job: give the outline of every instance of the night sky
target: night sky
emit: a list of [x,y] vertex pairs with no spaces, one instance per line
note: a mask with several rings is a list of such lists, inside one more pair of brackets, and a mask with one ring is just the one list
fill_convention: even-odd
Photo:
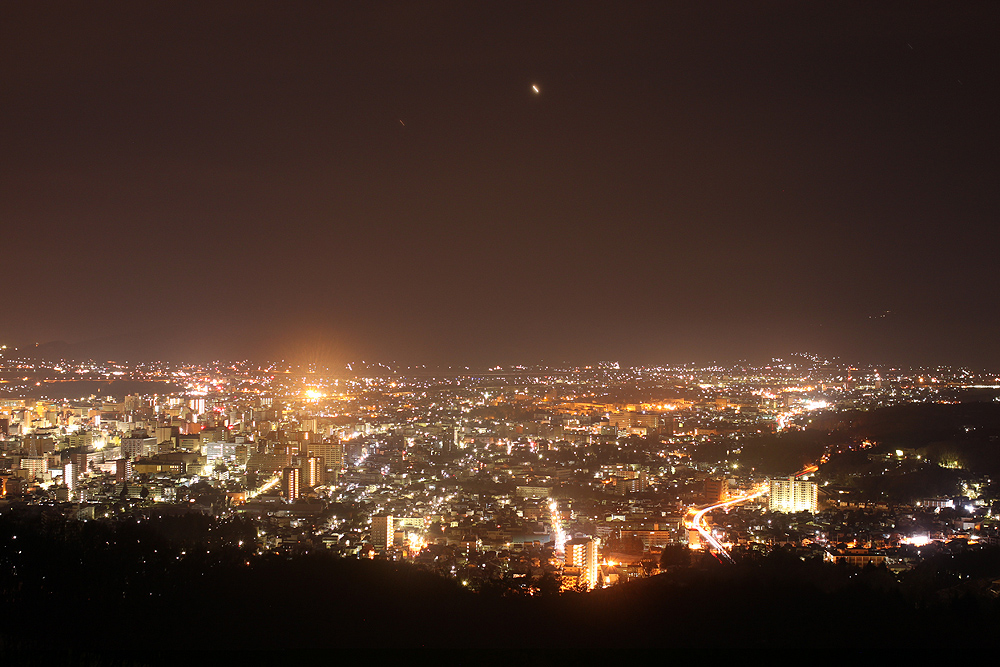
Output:
[[997,261],[1000,134],[1000,5],[994,2],[488,3],[146,2],[6,3],[0,9],[0,203],[4,303],[0,342],[21,345],[65,340],[73,352],[119,358],[289,358],[342,363],[360,359],[423,363],[597,362],[651,363],[768,358],[802,350],[875,363],[952,363],[1000,367]]

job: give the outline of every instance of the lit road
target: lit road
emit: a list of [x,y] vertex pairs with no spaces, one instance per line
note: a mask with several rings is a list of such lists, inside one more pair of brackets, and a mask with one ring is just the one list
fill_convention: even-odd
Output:
[[264,484],[257,489],[246,494],[246,498],[249,499],[253,498],[273,488],[279,484],[281,480],[280,474],[277,474]]
[[[725,548],[711,533],[705,520],[706,515],[716,510],[726,509],[730,506],[744,502],[765,495],[769,492],[769,485],[765,482],[750,493],[716,504],[709,506],[697,511],[692,518],[690,527],[697,529],[703,540],[723,558],[732,563],[732,557]],[[812,463],[793,475],[797,478],[816,472],[819,467]]]
[[696,512],[691,521],[691,527],[697,529],[702,538],[723,558],[730,562],[734,562],[726,549],[711,533],[705,521],[705,516],[710,512],[748,501],[768,493],[768,488],[766,484],[752,492],[726,501],[706,507]]

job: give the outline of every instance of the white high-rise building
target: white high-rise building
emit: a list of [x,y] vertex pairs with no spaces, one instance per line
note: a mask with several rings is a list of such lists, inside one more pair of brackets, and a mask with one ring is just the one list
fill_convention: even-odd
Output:
[[580,538],[565,542],[565,566],[579,568],[580,572],[579,581],[588,588],[594,588],[598,582],[598,571],[599,547],[600,543],[598,539]]
[[64,465],[64,470],[63,474],[64,482],[71,492],[76,489],[79,473],[73,461],[67,461]]
[[806,511],[816,514],[818,507],[818,487],[816,483],[808,480],[799,480],[794,477],[770,479],[770,486],[769,509],[773,511],[791,513]]

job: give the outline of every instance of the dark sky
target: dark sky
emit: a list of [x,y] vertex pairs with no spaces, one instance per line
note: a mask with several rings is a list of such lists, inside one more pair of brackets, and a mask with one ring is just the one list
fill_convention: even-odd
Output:
[[241,2],[5,3],[0,10],[0,202],[5,306],[0,335],[5,343],[65,341],[107,356],[269,357],[499,363],[566,360],[652,363],[768,356],[807,351],[877,362],[1000,365],[997,281],[1000,5],[994,2],[924,3],[683,2],[621,3],[406,2],[393,3]]

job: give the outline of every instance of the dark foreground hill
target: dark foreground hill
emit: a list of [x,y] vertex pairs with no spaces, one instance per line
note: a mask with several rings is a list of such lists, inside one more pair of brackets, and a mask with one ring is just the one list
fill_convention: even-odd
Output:
[[1000,550],[982,549],[940,554],[901,582],[884,569],[857,570],[801,558],[786,551],[728,567],[706,558],[698,566],[596,592],[533,596],[473,593],[451,580],[399,563],[335,559],[324,553],[256,556],[247,548],[212,546],[212,540],[198,540],[199,531],[242,531],[246,526],[191,526],[190,535],[176,540],[180,523],[164,529],[149,521],[127,524],[66,523],[0,515],[0,597],[5,613],[0,649],[8,656],[24,656],[41,650],[74,664],[170,664],[183,654],[233,659],[248,665],[276,653],[335,656],[338,652],[422,648],[478,655],[487,665],[503,651],[542,653],[601,648],[731,652],[783,650],[793,641],[838,652],[880,649],[944,648],[957,637],[987,636],[1000,618],[990,584],[1000,576]]

